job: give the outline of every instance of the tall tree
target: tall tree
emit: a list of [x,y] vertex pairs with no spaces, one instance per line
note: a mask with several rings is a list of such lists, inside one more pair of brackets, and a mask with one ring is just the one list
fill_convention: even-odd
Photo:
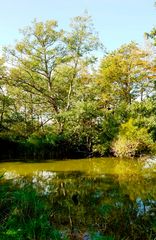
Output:
[[109,54],[102,60],[99,71],[98,82],[102,90],[102,101],[107,104],[107,103],[111,105],[116,104],[123,101],[127,104],[131,104],[132,101],[139,98],[143,101],[144,96],[147,92],[147,88],[151,86],[151,74],[152,68],[150,62],[146,59],[147,53],[141,49],[133,42],[129,43],[131,44],[121,46],[121,49],[116,50]]
[[6,83],[7,81],[7,72],[5,64],[5,60],[4,58],[0,58],[0,128],[4,129],[4,123],[5,115],[7,115],[9,110],[9,105],[10,107],[11,102],[7,93]]
[[42,117],[47,121],[47,116],[50,115],[49,119],[58,122],[58,131],[62,131],[63,123],[64,123],[58,115],[65,111],[67,111],[73,106],[73,96],[75,100],[76,93],[79,86],[82,73],[96,59],[91,56],[91,52],[97,49],[99,45],[98,37],[94,32],[92,28],[92,23],[91,19],[87,14],[81,17],[77,17],[72,20],[70,32],[65,32],[62,30],[57,30],[57,22],[51,20],[44,23],[34,21],[32,26],[26,28],[22,31],[23,39],[16,44],[15,48],[5,50],[11,62],[12,66],[10,73],[10,84],[20,89],[26,93],[29,93],[33,99],[37,98],[41,108],[46,105],[46,112]]

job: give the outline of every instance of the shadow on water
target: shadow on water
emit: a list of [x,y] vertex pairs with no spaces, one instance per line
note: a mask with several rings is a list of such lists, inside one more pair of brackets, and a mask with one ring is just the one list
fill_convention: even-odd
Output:
[[1,184],[0,193],[4,200],[1,200],[0,209],[0,225],[1,239],[80,239],[115,239],[119,240],[124,239],[151,239],[155,240],[156,234],[156,181],[155,174],[150,174],[147,170],[143,175],[136,171],[126,171],[126,174],[104,173],[91,175],[81,171],[73,171],[59,172],[48,170],[34,172],[31,176],[17,176],[9,180],[9,173],[6,174],[6,178],[1,178]]

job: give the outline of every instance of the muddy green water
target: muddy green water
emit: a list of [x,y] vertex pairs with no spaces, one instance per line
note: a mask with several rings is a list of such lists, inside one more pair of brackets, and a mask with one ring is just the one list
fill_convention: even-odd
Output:
[[131,160],[111,158],[101,158],[99,159],[65,160],[66,161],[49,161],[38,163],[28,163],[12,162],[0,163],[0,172],[3,172],[5,179],[11,179],[16,182],[25,179],[31,183],[38,192],[45,196],[51,201],[53,212],[51,215],[51,221],[57,226],[62,229],[71,228],[84,233],[90,229],[98,234],[103,234],[113,236],[119,236],[119,239],[155,239],[156,233],[156,158],[144,160]]

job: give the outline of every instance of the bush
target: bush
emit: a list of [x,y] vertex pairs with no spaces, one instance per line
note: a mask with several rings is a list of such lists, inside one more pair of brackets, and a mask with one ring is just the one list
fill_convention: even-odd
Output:
[[117,139],[114,140],[112,146],[112,150],[115,156],[120,157],[134,157],[139,156],[143,154],[148,154],[152,152],[154,147],[154,144],[151,137],[148,132],[146,128],[139,128],[136,126],[135,125],[135,121],[132,119],[129,120],[129,121],[121,125]]

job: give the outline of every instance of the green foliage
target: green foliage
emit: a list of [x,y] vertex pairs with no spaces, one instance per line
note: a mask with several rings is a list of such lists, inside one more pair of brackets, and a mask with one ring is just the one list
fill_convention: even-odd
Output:
[[113,154],[119,157],[133,157],[138,156],[145,153],[147,154],[148,153],[150,154],[153,149],[153,143],[152,139],[148,133],[146,128],[139,128],[135,125],[135,121],[133,119],[129,119],[129,121],[125,123],[121,124],[121,125],[117,139],[113,142],[112,148]]
[[127,105],[138,98],[142,100],[144,96],[148,93],[146,92],[148,88],[152,88],[150,79],[152,70],[150,64],[147,60],[148,53],[139,48],[137,44],[133,42],[122,46],[118,49],[107,55],[101,62],[98,74],[98,82],[101,86],[101,96],[105,104],[109,104],[109,106],[117,104],[123,101],[127,103]]
[[130,106],[128,108],[130,114],[129,115],[133,118],[135,118],[135,122],[138,127],[143,127],[147,129],[147,130],[150,134],[154,142],[155,142],[156,138],[156,107],[155,109],[156,104],[155,99],[151,98],[149,98],[144,101],[145,102],[135,102]]
[[[29,158],[34,159],[39,157],[42,158],[62,158],[70,156],[78,157],[97,156],[102,156],[112,154],[111,148],[112,143],[116,144],[116,148],[123,148],[121,152],[124,152],[124,147],[135,149],[134,152],[127,154],[129,156],[142,154],[142,152],[149,152],[151,148],[144,138],[141,141],[141,134],[146,135],[148,140],[150,135],[155,143],[156,140],[156,125],[155,92],[156,88],[155,79],[155,62],[153,53],[150,48],[145,50],[139,47],[137,43],[133,42],[123,45],[118,49],[106,54],[102,59],[98,67],[97,62],[96,51],[103,47],[96,32],[93,25],[92,19],[86,12],[84,15],[73,18],[68,31],[60,30],[56,21],[52,20],[41,22],[33,21],[31,25],[25,28],[21,31],[22,36],[20,41],[16,42],[15,46],[4,48],[3,57],[0,58],[0,137],[3,143],[8,142],[9,146],[12,145],[10,152],[5,154],[2,149],[0,158]],[[123,123],[128,122],[131,117],[136,120],[134,125],[138,127],[140,136],[137,136],[138,140],[134,141],[126,135],[122,134]],[[155,29],[148,37],[155,39]],[[125,130],[125,133],[130,132],[130,130]],[[116,139],[119,132],[118,142]],[[14,151],[12,146],[16,146]]]

